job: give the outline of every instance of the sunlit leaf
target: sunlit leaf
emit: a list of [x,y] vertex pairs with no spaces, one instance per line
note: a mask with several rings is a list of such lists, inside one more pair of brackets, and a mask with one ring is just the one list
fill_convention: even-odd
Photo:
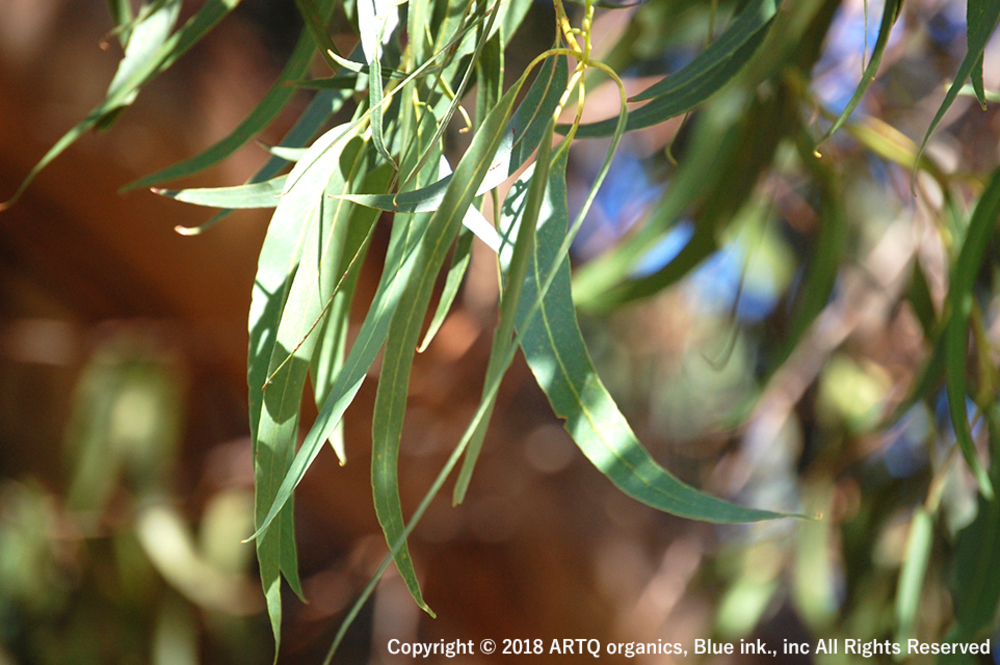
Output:
[[[484,194],[497,186],[516,172],[539,145],[547,120],[551,116],[566,85],[568,77],[566,58],[551,58],[543,64],[535,81],[504,132],[504,139],[486,175],[476,194]],[[429,186],[411,191],[381,195],[348,195],[349,200],[363,205],[388,211],[421,212],[433,211],[439,207],[451,179],[450,175]]]
[[568,205],[565,184],[565,160],[554,165],[549,181],[548,212],[538,230],[535,260],[525,286],[519,318],[523,319],[530,309],[546,273],[559,263],[558,272],[547,293],[538,314],[522,332],[521,348],[536,379],[545,392],[556,415],[565,420],[564,426],[588,459],[621,490],[638,501],[680,516],[714,522],[744,522],[783,517],[780,513],[745,508],[711,496],[684,484],[657,463],[641,445],[596,373],[582,337],[571,298],[569,258],[556,255],[566,231]]
[[232,209],[261,208],[272,208],[278,205],[280,196],[286,184],[287,176],[279,176],[265,182],[228,187],[183,189],[181,190],[153,189],[155,193],[172,198],[182,202],[205,206]]
[[474,234],[466,228],[460,232],[453,255],[451,266],[447,274],[445,284],[436,310],[429,326],[418,348],[418,352],[423,352],[433,340],[447,316],[460,289],[466,271],[471,261],[472,242]]
[[[308,361],[292,350],[300,338],[290,341],[287,333],[282,335],[282,329],[299,322],[292,316],[286,316],[286,306],[308,239],[318,233],[316,220],[328,180],[337,169],[340,152],[346,142],[345,126],[332,129],[317,141],[289,175],[290,187],[275,210],[261,251],[249,317],[250,345],[248,363],[248,377],[251,431],[254,451],[256,494],[255,523],[261,523],[293,455],[300,399],[293,406],[291,394],[302,389],[294,385],[300,372],[304,376]],[[256,542],[261,576],[277,649],[280,643],[281,605],[280,579],[282,572],[300,596],[295,549],[292,505],[290,501],[284,506],[275,528]],[[265,382],[284,362],[289,370],[278,374],[265,391]],[[316,271],[315,263],[307,261],[306,266]]]
[[[300,36],[293,52],[277,80],[265,96],[254,109],[228,136],[199,154],[137,180],[126,186],[126,190],[150,186],[162,182],[187,177],[219,162],[243,146],[274,120],[296,92],[287,82],[302,78],[309,66],[315,47],[312,37],[307,32]],[[328,21],[335,4],[334,0],[316,0],[317,8]]]
[[[406,405],[407,388],[416,345],[435,282],[449,248],[461,227],[462,220],[488,171],[505,133],[505,128],[520,86],[512,86],[483,123],[457,167],[439,208],[431,217],[426,232],[413,258],[412,275],[396,308],[388,333],[373,416],[372,483],[376,513],[390,548],[401,535],[405,527],[398,491],[398,451]],[[396,566],[418,605],[430,613],[423,600],[406,544],[395,555]]]

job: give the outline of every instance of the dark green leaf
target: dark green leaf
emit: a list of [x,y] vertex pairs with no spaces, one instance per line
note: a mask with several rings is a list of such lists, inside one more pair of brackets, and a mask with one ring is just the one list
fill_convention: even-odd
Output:
[[[722,35],[685,67],[634,97],[631,101],[650,100],[646,105],[631,111],[626,131],[648,127],[690,111],[705,101],[734,77],[746,64],[763,40],[780,4],[780,0],[751,0]],[[577,135],[582,138],[610,135],[615,128],[615,119],[580,126]],[[565,134],[567,126],[558,128]]]
[[982,86],[981,64],[986,46],[994,30],[1000,21],[1000,3],[989,0],[969,0],[967,16],[967,53],[946,95],[928,128],[921,143],[918,155],[922,154],[930,137],[957,96],[968,78],[973,75],[973,83],[981,103],[985,106],[985,92],[981,90]]
[[875,79],[891,33],[902,7],[903,0],[886,0],[879,32],[871,59],[865,69],[861,80],[847,105],[831,127],[819,142],[821,144],[836,132],[851,115],[857,107],[870,85]]
[[949,409],[958,444],[984,496],[988,498],[993,498],[992,484],[978,456],[971,436],[966,408],[966,368],[969,320],[974,304],[973,286],[991,234],[1000,216],[1000,168],[994,173],[973,214],[958,258],[954,265],[947,301],[951,313],[944,334],[944,357]]

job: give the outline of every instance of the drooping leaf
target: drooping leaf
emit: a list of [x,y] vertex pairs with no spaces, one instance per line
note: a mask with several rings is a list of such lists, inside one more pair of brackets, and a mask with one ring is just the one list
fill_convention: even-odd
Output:
[[358,25],[362,48],[370,71],[368,79],[369,87],[369,98],[372,110],[370,122],[373,144],[381,156],[390,164],[396,163],[386,146],[383,127],[383,83],[381,69],[382,45],[390,36],[398,20],[395,3],[390,0],[358,0]]
[[[516,84],[507,92],[482,125],[459,163],[439,208],[432,215],[425,234],[413,258],[412,275],[396,308],[388,333],[373,416],[372,484],[376,513],[390,548],[405,529],[398,487],[398,452],[406,404],[407,388],[416,345],[435,282],[449,248],[461,227],[462,221],[491,165],[505,133],[505,128],[520,86]],[[412,596],[420,607],[431,612],[423,600],[406,544],[397,551],[395,563]]]
[[474,234],[466,228],[460,232],[453,255],[452,261],[437,308],[429,326],[418,348],[418,352],[423,352],[431,343],[445,320],[460,289],[466,271],[471,261],[472,242]]
[[[565,420],[564,426],[590,461],[625,493],[639,501],[679,516],[719,523],[757,521],[785,516],[778,513],[741,507],[696,490],[680,481],[657,463],[641,445],[595,372],[578,325],[571,295],[569,258],[557,254],[566,232],[568,209],[565,180],[565,162],[564,158],[553,166],[549,180],[547,214],[539,227],[534,261],[522,296],[518,327],[521,333],[521,346],[529,366],[548,398],[556,415]],[[558,265],[558,270],[536,316],[525,327],[523,321],[529,312],[547,273]]]
[[993,486],[978,456],[970,431],[966,406],[966,365],[968,342],[968,326],[974,303],[973,286],[991,234],[1000,216],[1000,168],[993,174],[972,215],[959,256],[954,265],[947,300],[950,310],[950,316],[944,334],[944,359],[949,409],[958,444],[969,467],[977,481],[981,492],[987,498],[993,498]]
[[883,12],[883,16],[878,35],[871,58],[863,73],[862,78],[844,109],[827,132],[818,143],[821,144],[836,132],[847,120],[858,106],[876,76],[893,28],[902,8],[903,0],[886,0]]
[[973,76],[973,84],[980,102],[985,107],[985,93],[983,89],[982,70],[983,53],[990,38],[1000,21],[1000,4],[991,0],[968,0],[967,9],[967,52],[944,99],[929,126],[921,143],[918,154],[922,154],[931,136],[958,95],[968,78]]
[[[159,42],[159,37],[167,23],[173,25],[180,3],[164,4],[160,10],[149,15],[144,22],[133,29],[150,30],[148,39],[130,40],[130,49],[134,55],[126,54],[104,100],[79,123],[56,142],[29,173],[11,198],[0,204],[0,211],[13,204],[41,171],[88,130],[111,121],[116,113],[133,102],[142,86],[173,64],[178,58],[196,43],[238,4],[241,0],[208,0],[195,15],[188,20],[183,27]],[[157,47],[151,52],[149,46]],[[148,28],[141,27],[148,23]]]
[[[129,42],[125,50],[124,56],[109,87],[107,96],[111,97],[117,90],[129,87],[129,82],[155,59],[169,37],[179,15],[181,2],[175,0],[144,8],[144,18],[131,27]],[[116,109],[110,109],[97,123],[98,128],[107,128],[117,116],[117,111],[133,103],[139,92],[139,88],[134,88],[121,101]]]
[[328,31],[329,17],[324,17],[321,13],[321,9],[316,0],[296,0],[296,5],[303,20],[306,31],[314,43],[315,47],[334,72],[340,68],[333,56],[340,54]]
[[[514,342],[515,322],[529,267],[534,251],[536,229],[544,200],[551,167],[551,147],[555,121],[551,119],[542,140],[535,163],[518,180],[508,195],[501,221],[504,231],[505,244],[498,253],[506,281],[501,297],[500,322],[494,334],[490,357],[487,367],[485,383],[487,387],[507,370],[505,359]],[[469,441],[465,458],[453,491],[453,503],[457,504],[463,501],[482,446],[496,400],[495,395],[484,395],[482,400],[488,407]]]
[[[275,482],[281,480],[294,452],[294,434],[297,429],[298,409],[279,399],[277,408],[273,396],[286,390],[293,392],[287,373],[279,375],[266,394],[264,387],[269,375],[275,370],[280,354],[291,355],[287,339],[279,339],[281,324],[293,318],[285,316],[286,305],[310,231],[316,227],[315,216],[324,198],[324,188],[337,167],[340,150],[346,142],[345,126],[332,129],[317,141],[289,175],[290,189],[282,198],[273,216],[261,251],[251,304],[249,323],[250,343],[248,365],[250,420],[254,454],[256,494],[255,522],[260,524],[274,496]],[[295,552],[292,506],[290,502],[285,505],[274,529],[256,543],[261,576],[277,650],[280,644],[281,604],[280,580],[282,572],[300,595]],[[288,369],[299,370],[294,361]]]
[[[314,380],[314,396],[317,409],[321,408],[344,361],[351,305],[363,264],[372,236],[373,228],[379,214],[362,206],[350,206],[339,214],[350,213],[347,217],[340,262],[336,274],[340,276],[332,301],[328,305],[327,325],[320,334],[319,351],[314,354],[310,370]],[[393,171],[386,164],[367,173],[357,190],[380,190],[387,186]],[[342,443],[334,449],[343,450]]]
[[[680,71],[667,77],[634,97],[630,101],[649,101],[646,105],[630,111],[627,132],[648,127],[690,111],[705,101],[733,78],[746,64],[763,40],[780,4],[780,0],[751,0],[719,38]],[[606,136],[613,132],[615,125],[614,118],[580,126],[577,134],[580,138]],[[565,134],[566,126],[558,128]]]
[[[277,80],[254,109],[228,136],[196,155],[130,183],[124,190],[148,187],[161,182],[187,177],[221,161],[239,149],[270,124],[286,106],[297,90],[287,82],[302,78],[308,69],[315,47],[312,37],[305,31],[300,37],[293,52]],[[334,0],[315,0],[319,12],[329,21],[335,4]]]

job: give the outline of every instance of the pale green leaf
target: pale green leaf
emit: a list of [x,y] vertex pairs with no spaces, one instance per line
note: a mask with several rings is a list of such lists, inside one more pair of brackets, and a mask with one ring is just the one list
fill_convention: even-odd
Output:
[[273,208],[278,205],[280,196],[286,184],[287,176],[279,176],[265,182],[228,187],[181,189],[183,190],[152,189],[155,193],[187,203],[203,206],[232,209],[263,208]]
[[[198,154],[126,185],[125,190],[151,186],[160,182],[182,178],[203,170],[223,160],[245,144],[271,123],[286,106],[297,90],[287,82],[302,78],[308,69],[315,47],[312,37],[305,31],[300,37],[293,52],[277,80],[268,92],[249,115],[225,138]],[[320,11],[328,20],[335,4],[334,0],[316,0]]]

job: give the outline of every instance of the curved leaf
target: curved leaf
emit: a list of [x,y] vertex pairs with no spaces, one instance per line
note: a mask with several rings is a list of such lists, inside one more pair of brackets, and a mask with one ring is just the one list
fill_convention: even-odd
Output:
[[[245,144],[271,123],[295,94],[296,89],[286,83],[304,77],[315,49],[313,38],[307,31],[303,31],[290,58],[275,83],[249,115],[225,138],[198,154],[126,185],[125,190],[151,186],[157,183],[187,177],[223,160]],[[318,9],[328,21],[335,4],[334,0],[317,0]]]
[[[690,111],[705,101],[734,77],[746,64],[763,40],[780,4],[780,0],[751,0],[722,35],[680,71],[667,77],[634,97],[629,101],[650,101],[646,105],[630,111],[626,132],[651,126]],[[579,126],[577,136],[582,138],[608,136],[614,131],[616,121],[614,118]],[[560,126],[559,131],[566,133],[567,126]]]
[[982,89],[982,64],[984,51],[994,30],[1000,22],[1000,3],[989,0],[969,0],[967,6],[967,53],[937,112],[929,125],[918,151],[918,157],[922,154],[932,134],[960,92],[967,79],[972,76],[977,96],[985,108],[985,93]]
[[[505,231],[506,246],[499,251],[506,284],[502,292],[499,325],[494,333],[490,357],[486,373],[485,386],[489,385],[506,371],[508,365],[503,361],[514,342],[515,322],[534,250],[536,229],[543,205],[551,167],[551,149],[554,121],[550,120],[535,162],[517,181],[505,201],[501,223]],[[465,458],[453,491],[453,503],[457,504],[463,501],[482,446],[496,400],[496,394],[489,396],[484,394],[483,400],[487,405],[486,411],[469,441]],[[512,234],[516,238],[510,248]]]
[[[286,358],[292,345],[281,331],[285,316],[286,306],[309,234],[316,235],[316,214],[324,199],[323,192],[330,177],[337,168],[339,152],[346,142],[343,125],[329,131],[315,143],[306,157],[296,165],[289,177],[294,183],[282,198],[272,218],[260,255],[249,316],[250,342],[248,364],[250,420],[255,466],[255,523],[260,523],[272,501],[277,482],[283,477],[294,452],[294,440],[297,427],[298,405],[280,397],[295,392],[288,374],[280,374],[266,393],[264,387],[268,377]],[[256,543],[261,576],[277,650],[280,643],[281,604],[280,577],[284,573],[295,591],[300,594],[297,569],[292,506],[290,501],[284,506],[276,528]],[[299,371],[298,363],[292,362],[289,369]]]
[[[566,233],[567,211],[564,158],[553,166],[548,189],[549,216],[539,228],[534,260],[522,298],[518,326],[521,331],[521,347],[530,368],[557,415],[566,421],[564,426],[590,461],[626,494],[650,506],[684,517],[719,523],[756,521],[789,516],[778,513],[742,507],[704,493],[683,483],[658,464],[641,445],[595,371],[578,325],[571,295],[569,258],[556,253]],[[538,315],[524,327],[524,321],[538,292],[538,285],[558,261],[558,271],[542,302]]]
[[902,7],[903,0],[886,0],[879,32],[871,58],[863,73],[862,78],[848,103],[834,123],[818,143],[822,144],[844,124],[857,107],[870,85],[875,79],[891,33]]
[[975,208],[959,256],[954,265],[947,301],[951,312],[944,334],[944,359],[949,409],[958,444],[969,467],[977,481],[981,492],[987,498],[993,498],[992,484],[978,456],[971,436],[966,408],[966,368],[969,320],[974,304],[973,286],[987,247],[988,241],[1000,215],[1000,169],[997,168]]

